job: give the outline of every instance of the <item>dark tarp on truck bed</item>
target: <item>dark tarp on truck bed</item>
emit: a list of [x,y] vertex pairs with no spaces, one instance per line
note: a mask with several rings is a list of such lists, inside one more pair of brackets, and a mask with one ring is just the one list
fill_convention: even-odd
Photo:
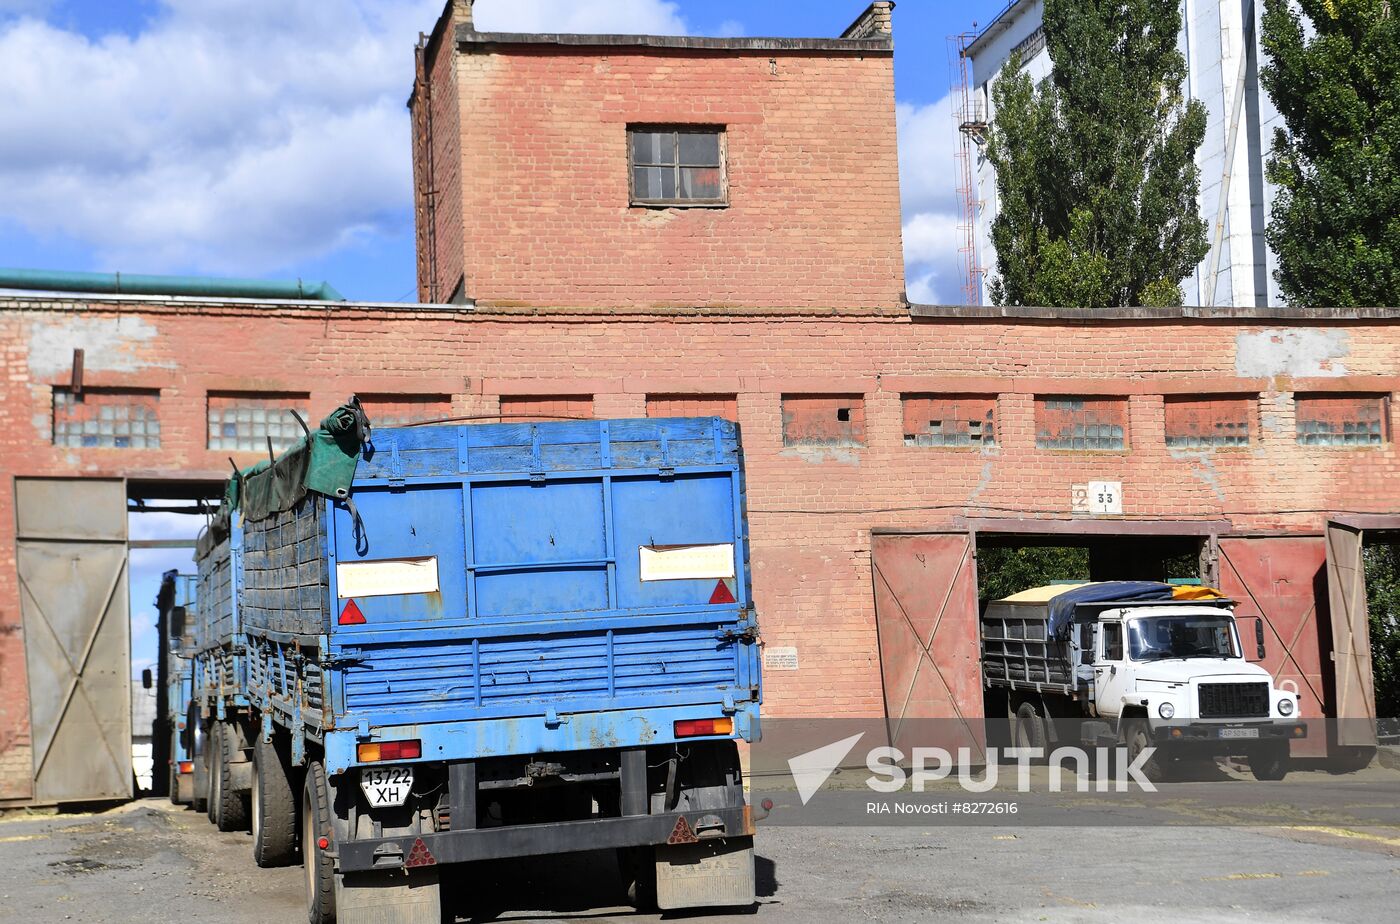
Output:
[[1052,598],[1048,604],[1048,638],[1067,637],[1076,609],[1080,604],[1110,602],[1134,602],[1168,600],[1175,598],[1172,586],[1164,583],[1141,581],[1115,581],[1088,584],[1072,588]]
[[310,492],[341,499],[348,498],[362,447],[369,439],[369,423],[357,398],[353,398],[322,420],[319,427],[272,461],[262,461],[229,479],[223,504],[210,528],[197,539],[196,559],[204,558],[228,533],[229,516],[239,510],[245,519],[256,521],[290,509]]

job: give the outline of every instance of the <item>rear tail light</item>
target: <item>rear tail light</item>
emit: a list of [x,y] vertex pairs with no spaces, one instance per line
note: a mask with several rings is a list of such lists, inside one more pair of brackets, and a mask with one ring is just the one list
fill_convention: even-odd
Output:
[[373,762],[399,760],[416,759],[421,757],[421,744],[418,739],[410,740],[378,742],[361,744],[357,745],[357,757],[360,762]]
[[733,719],[728,717],[723,718],[684,720],[674,722],[674,736],[678,738],[713,735],[728,735],[733,733]]
[[178,764],[178,773],[185,774],[192,773],[193,769],[193,761],[180,761]]

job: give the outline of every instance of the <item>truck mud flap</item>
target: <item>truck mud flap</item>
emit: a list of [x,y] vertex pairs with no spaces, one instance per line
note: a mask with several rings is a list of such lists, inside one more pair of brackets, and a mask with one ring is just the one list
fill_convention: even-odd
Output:
[[750,906],[756,901],[754,849],[752,836],[702,841],[694,844],[659,845],[655,848],[656,864],[656,906],[661,910],[707,907],[727,907]]
[[346,874],[336,876],[336,916],[338,924],[441,924],[439,875],[436,869],[415,871],[407,876],[403,872]]

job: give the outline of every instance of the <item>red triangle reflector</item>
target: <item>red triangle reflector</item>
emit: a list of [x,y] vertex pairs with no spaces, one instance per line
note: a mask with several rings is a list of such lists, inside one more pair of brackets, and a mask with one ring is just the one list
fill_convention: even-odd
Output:
[[709,604],[725,604],[736,603],[737,601],[727,581],[721,578],[718,582],[709,600]]
[[367,622],[363,614],[356,604],[353,599],[350,599],[342,610],[337,622],[341,625],[361,625]]

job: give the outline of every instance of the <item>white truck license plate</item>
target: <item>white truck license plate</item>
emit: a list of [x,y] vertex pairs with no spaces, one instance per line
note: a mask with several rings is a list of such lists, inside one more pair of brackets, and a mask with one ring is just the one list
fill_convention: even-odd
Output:
[[401,806],[405,804],[413,783],[413,771],[411,767],[384,767],[380,768],[362,768],[360,784],[371,807],[392,806]]
[[1255,728],[1223,728],[1218,731],[1221,738],[1259,738],[1259,731]]

